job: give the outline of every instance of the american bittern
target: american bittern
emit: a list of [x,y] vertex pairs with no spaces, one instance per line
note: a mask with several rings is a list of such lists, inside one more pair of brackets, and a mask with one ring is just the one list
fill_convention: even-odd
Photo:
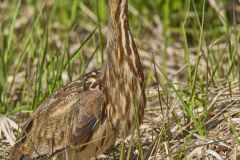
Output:
[[43,156],[49,157],[62,152],[69,157],[69,154],[74,152],[77,159],[88,159],[104,152],[113,144],[118,136],[124,138],[130,134],[134,130],[137,123],[141,123],[146,105],[144,78],[143,71],[139,56],[128,23],[128,0],[108,0],[109,14],[108,39],[106,48],[107,58],[106,64],[99,70],[91,72],[85,75],[81,79],[72,82],[63,87],[49,97],[40,105],[38,109],[26,123],[19,140],[15,145],[12,152],[11,158],[15,160],[22,159],[31,159]]

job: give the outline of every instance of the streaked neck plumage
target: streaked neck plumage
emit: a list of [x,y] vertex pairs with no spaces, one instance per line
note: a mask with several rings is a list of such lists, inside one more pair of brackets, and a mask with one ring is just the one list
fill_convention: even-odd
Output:
[[128,65],[130,70],[127,72],[131,72],[136,76],[140,76],[143,81],[143,76],[141,63],[139,57],[130,29],[128,22],[128,0],[109,0],[109,22],[108,31],[107,54],[107,66],[106,66],[109,71],[110,76],[114,76],[118,78],[121,78],[119,74],[123,71],[123,69],[122,71],[124,65]]
[[144,109],[146,105],[145,89],[144,82],[144,78],[143,71],[138,52],[133,39],[128,22],[128,0],[108,0],[109,14],[108,37],[106,52],[107,54],[107,60],[105,65],[102,80],[101,87],[103,91],[106,96],[106,110],[108,119],[112,119],[111,122],[111,126],[114,128],[122,128],[118,131],[121,137],[126,137],[130,131],[134,130],[136,121],[141,122],[143,117]]

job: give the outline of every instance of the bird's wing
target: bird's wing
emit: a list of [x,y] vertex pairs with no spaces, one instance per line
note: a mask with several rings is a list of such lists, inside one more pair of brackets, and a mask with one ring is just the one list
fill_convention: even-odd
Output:
[[[64,86],[52,94],[51,96],[47,97],[35,112],[32,117],[29,118],[24,124],[22,133],[20,137],[21,139],[25,137],[27,137],[26,136],[32,128],[34,120],[40,115],[44,115],[46,113],[51,111],[48,110],[55,110],[55,108],[59,108],[58,104],[64,101],[66,101],[67,97],[69,97],[68,99],[72,100],[74,96],[74,95],[83,93],[85,91],[90,90],[91,85],[92,86],[94,87],[98,86],[98,79],[101,75],[101,70],[98,69],[88,73],[83,77],[79,78],[79,79],[72,82]],[[96,81],[91,80],[93,79],[96,79]]]
[[98,124],[99,121],[101,121],[104,110],[103,108],[106,100],[104,95],[102,91],[96,90],[92,90],[90,91],[86,91],[84,95],[79,99],[79,103],[76,103],[76,105],[74,109],[73,117],[68,135],[68,141],[70,145],[79,144],[84,144],[86,141],[91,135],[93,131]]

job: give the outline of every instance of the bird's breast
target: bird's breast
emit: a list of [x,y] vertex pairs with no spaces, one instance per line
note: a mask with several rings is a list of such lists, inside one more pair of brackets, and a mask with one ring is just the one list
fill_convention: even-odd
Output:
[[108,119],[114,131],[115,129],[121,137],[124,138],[129,135],[132,131],[134,131],[136,124],[140,122],[143,116],[143,112],[145,104],[144,99],[144,95],[143,95],[140,83],[137,81],[134,82],[129,85],[123,85],[120,80],[119,82],[121,83],[114,87],[110,89],[109,90],[107,101],[107,115]]

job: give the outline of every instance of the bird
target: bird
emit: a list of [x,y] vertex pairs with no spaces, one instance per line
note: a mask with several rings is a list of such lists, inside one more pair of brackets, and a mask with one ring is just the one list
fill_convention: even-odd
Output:
[[71,155],[77,159],[86,160],[96,156],[105,152],[113,145],[118,137],[124,139],[132,133],[142,123],[144,115],[144,109],[146,106],[146,100],[143,67],[128,21],[128,0],[108,0],[108,23],[107,42],[105,52],[106,56],[106,60],[101,68],[88,73],[84,75],[80,78],[65,85],[44,100],[43,102],[27,121],[24,125],[19,139],[13,147],[10,159],[17,160],[40,159],[41,157],[50,158],[57,155],[61,158],[72,159]]

